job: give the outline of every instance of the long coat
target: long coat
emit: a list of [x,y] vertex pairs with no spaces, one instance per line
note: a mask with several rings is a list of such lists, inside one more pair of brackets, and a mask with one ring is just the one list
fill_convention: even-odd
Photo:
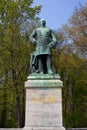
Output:
[[42,27],[38,27],[40,28],[36,28],[32,33],[30,36],[30,40],[36,47],[36,55],[48,54],[52,54],[51,53],[52,48],[54,48],[57,42],[56,38],[53,32],[50,28]]

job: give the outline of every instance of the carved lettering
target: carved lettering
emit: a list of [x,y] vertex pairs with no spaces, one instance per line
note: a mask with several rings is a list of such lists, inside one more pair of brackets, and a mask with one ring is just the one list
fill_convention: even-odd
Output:
[[52,103],[57,102],[57,99],[54,97],[48,96],[47,96],[40,98],[41,97],[34,98],[31,100],[35,103]]

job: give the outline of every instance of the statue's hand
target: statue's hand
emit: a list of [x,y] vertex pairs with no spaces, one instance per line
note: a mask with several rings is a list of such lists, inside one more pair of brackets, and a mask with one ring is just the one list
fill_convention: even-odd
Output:
[[54,48],[55,44],[54,46],[54,42],[52,42],[47,45],[47,46],[51,48]]
[[51,45],[47,45],[47,47],[52,48]]
[[37,43],[35,39],[34,38],[32,42],[35,46]]

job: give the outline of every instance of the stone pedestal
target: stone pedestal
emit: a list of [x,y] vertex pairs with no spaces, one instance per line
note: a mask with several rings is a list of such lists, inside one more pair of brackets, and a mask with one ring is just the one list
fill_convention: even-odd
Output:
[[65,130],[62,123],[62,90],[63,84],[61,80],[59,80],[59,76],[57,75],[49,75],[45,74],[43,75],[30,75],[27,82],[25,82],[26,92],[26,106],[25,123],[25,129],[30,130],[61,130]]

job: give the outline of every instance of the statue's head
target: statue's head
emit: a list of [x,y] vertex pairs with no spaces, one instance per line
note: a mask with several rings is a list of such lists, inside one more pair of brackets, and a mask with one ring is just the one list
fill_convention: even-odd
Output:
[[41,27],[45,27],[46,25],[46,21],[44,19],[40,19],[39,22],[39,26]]

